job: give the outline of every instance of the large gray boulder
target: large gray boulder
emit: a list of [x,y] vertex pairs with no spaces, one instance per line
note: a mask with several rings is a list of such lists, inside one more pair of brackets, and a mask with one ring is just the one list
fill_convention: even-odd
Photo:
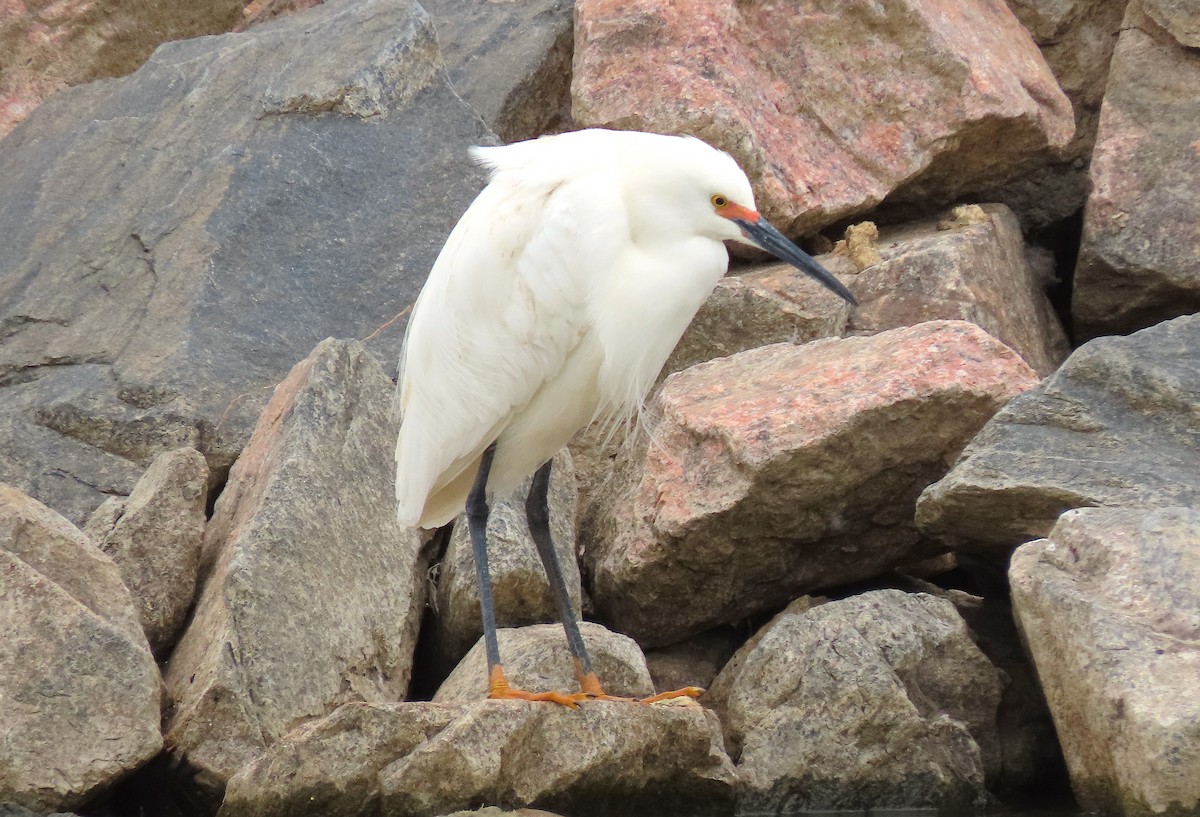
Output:
[[1072,307],[1077,332],[1084,338],[1136,330],[1166,319],[1200,310],[1200,272],[1196,252],[1200,242],[1200,155],[1196,148],[1196,123],[1200,118],[1200,99],[1194,91],[1200,81],[1200,54],[1193,36],[1200,28],[1200,6],[1193,2],[1175,3],[1135,0],[1129,6],[1112,61],[1090,173],[1091,189],[1086,208],[1079,257],[1075,273]]
[[985,773],[994,777],[999,772],[1000,750],[995,720],[1002,690],[1001,676],[970,638],[965,623],[949,602],[926,595],[882,590],[811,607],[804,605],[775,619],[749,652],[728,669],[725,721],[739,777],[739,807],[746,812],[778,813],[801,809],[812,810],[977,806],[986,802]]
[[917,505],[916,520],[922,530],[959,549],[1003,558],[1020,543],[1046,535],[1064,510],[1093,505],[1200,506],[1200,442],[1195,419],[1200,400],[1200,315],[1169,321],[1126,337],[1099,338],[1079,347],[1054,375],[1008,404],[976,436],[944,478],[924,491]]
[[206,549],[215,559],[192,620],[172,656],[166,678],[175,706],[168,733],[169,744],[195,770],[197,783],[213,793],[241,766],[305,720],[321,717],[348,700],[397,701],[405,697],[424,598],[425,561],[417,532],[398,526],[394,511],[393,445],[397,430],[391,411],[393,384],[359,342],[326,340],[278,386],[219,500],[205,534]]
[[1009,573],[1016,619],[1037,669],[1061,741],[1076,796],[1083,809],[1128,815],[1200,813],[1200,548],[1200,510],[1165,508],[1088,508],[1063,514],[1048,538],[1026,544],[1014,552]]
[[388,368],[395,365],[405,326],[402,319],[371,335],[412,303],[450,228],[483,183],[483,172],[471,164],[465,148],[494,138],[444,76],[430,19],[414,0],[332,0],[318,8],[244,32],[167,44],[130,77],[83,86],[54,95],[0,144],[0,407],[0,477],[80,523],[111,493],[126,494],[156,454],[186,445],[203,452],[219,481],[245,441],[273,385],[324,336],[369,337],[368,347]]
[[13,488],[0,484],[0,647],[0,803],[12,802],[40,812],[78,807],[157,754],[163,743],[159,728],[161,681],[128,590],[123,586],[117,566],[82,533],[61,516]]

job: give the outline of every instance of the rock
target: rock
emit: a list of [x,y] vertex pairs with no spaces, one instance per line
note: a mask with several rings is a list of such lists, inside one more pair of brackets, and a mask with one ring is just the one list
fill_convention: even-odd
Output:
[[247,439],[271,387],[327,335],[367,337],[370,351],[393,368],[403,339],[404,321],[384,325],[411,304],[451,226],[483,183],[483,172],[471,164],[465,147],[493,139],[474,111],[455,94],[440,66],[432,24],[411,0],[338,1],[248,32],[165,44],[135,75],[57,93],[0,144],[0,236],[0,450],[24,452],[0,460],[0,477],[82,523],[111,492],[126,494],[156,454],[187,445],[205,454],[217,485]]
[[[573,692],[579,687],[561,624],[541,624],[515,629],[505,628],[497,631],[501,658],[509,684],[535,692],[550,690]],[[653,695],[655,691],[641,650],[632,639],[591,622],[580,622],[581,631],[595,670],[605,691],[612,695],[642,697]],[[468,703],[486,698],[488,686],[488,666],[481,638],[436,692],[433,701],[441,703]]]
[[712,293],[699,310],[663,368],[663,377],[701,362],[774,343],[787,342],[796,343],[842,335],[851,309],[845,301],[788,264],[766,264],[721,279]]
[[645,652],[646,663],[655,690],[674,690],[690,686],[708,688],[723,668],[732,658],[744,641],[745,636],[730,626],[710,630],[683,641]]
[[1048,534],[1063,510],[1091,505],[1200,506],[1200,447],[1195,418],[1200,399],[1200,315],[1173,320],[1129,336],[1096,339],[1077,349],[1056,373],[1003,408],[969,444],[946,477],[926,489],[916,506],[917,527],[954,548],[993,558],[1006,558],[1012,549],[1023,542]]
[[8,486],[0,485],[0,639],[0,699],[3,703],[3,738],[0,742],[0,803],[12,803],[40,812],[78,807],[154,756],[163,745],[159,728],[161,679],[140,627],[134,605],[114,563],[63,517]]
[[204,457],[192,448],[181,448],[158,456],[135,486],[129,497],[112,497],[100,506],[84,528],[86,532],[116,563],[137,607],[141,626],[153,652],[162,652],[173,644],[195,596],[205,518],[208,470]]
[[[1174,37],[1174,28],[1162,28],[1142,12],[1142,2],[1135,0],[1131,5],[1113,56],[1091,170],[1091,191],[1085,211],[1082,242],[1075,274],[1072,308],[1077,333],[1084,339],[1104,334],[1130,332],[1170,318],[1200,310],[1200,270],[1196,263],[1196,249],[1200,244],[1200,155],[1197,149],[1195,123],[1200,116],[1200,102],[1193,90],[1200,81],[1200,53]],[[1200,6],[1177,3],[1179,25],[1200,27]]]
[[966,218],[924,221],[885,231],[877,243],[881,261],[846,279],[861,305],[850,314],[848,330],[852,333],[872,333],[933,320],[965,320],[976,324],[1019,353],[1034,370],[1043,376],[1050,374],[1070,352],[1066,336],[1042,288],[1042,284],[1026,260],[1020,226],[1011,211],[1001,204],[957,208],[954,213],[968,212]]
[[1190,814],[1200,809],[1200,550],[1200,510],[1166,507],[1157,509],[1091,508],[1065,512],[1047,538],[1026,544],[1014,552],[1009,573],[1017,622],[1035,663],[1062,744],[1078,803],[1085,809],[1125,815]]
[[537,809],[525,809],[507,810],[492,806],[488,806],[476,810],[458,811],[444,817],[559,817],[553,813]]
[[167,737],[177,755],[186,758],[204,789],[217,793],[236,770],[299,724],[324,715],[348,700],[394,701],[403,699],[411,673],[412,656],[424,600],[425,558],[416,531],[399,527],[394,517],[392,383],[361,343],[327,339],[278,386],[219,500],[205,534],[205,549],[217,556],[190,624],[172,656],[166,679],[176,706]]
[[622,475],[584,523],[585,556],[593,578],[593,599],[600,619],[649,647],[667,644],[711,627],[779,606],[807,590],[859,580],[935,552],[911,524],[913,501],[997,409],[1013,396],[1037,383],[1037,377],[1017,355],[971,323],[932,322],[867,337],[824,340],[799,346],[776,344],[696,366],[669,378],[653,406],[663,417],[653,432],[654,444],[628,459]]
[[467,705],[415,704],[346,704],[326,718],[295,730],[232,778],[219,817],[314,817],[374,813],[392,816],[446,814],[486,801],[511,808],[530,805],[584,817],[630,813],[681,813],[702,815],[727,813],[732,805],[733,769],[722,748],[716,719],[696,706],[647,706],[602,702],[585,703],[575,710],[551,704],[510,701],[478,701]]
[[[524,505],[531,479],[527,479],[513,498],[493,502],[487,529],[490,575],[497,622],[500,627],[514,627],[561,620],[558,605],[528,529]],[[460,515],[440,567],[433,624],[434,650],[443,675],[453,668],[483,634],[479,592],[472,547],[465,515]],[[549,498],[551,532],[577,616],[581,611],[581,585],[575,549],[576,496],[573,465],[569,453],[565,450],[556,455],[552,468]]]
[[947,201],[1042,166],[1070,140],[1074,127],[1070,105],[1031,38],[1001,0],[965,4],[940,0],[914,0],[881,6],[814,1],[779,5],[618,0],[584,0],[577,5],[572,109],[577,123],[697,135],[732,154],[748,172],[764,214],[790,235],[806,232],[872,207],[884,199]]
[[126,0],[97,3],[84,0],[19,0],[6,4],[0,14],[0,54],[4,54],[4,72],[0,77],[0,138],[7,134],[50,94],[61,89],[102,78],[120,76],[135,70],[159,43],[228,31],[239,18],[241,0],[221,0],[200,4],[176,1],[148,3]]
[[1006,0],[1009,6],[1033,36],[1061,88],[1070,101],[1074,112],[1076,126],[1074,138],[1060,153],[1061,159],[1015,182],[982,192],[979,196],[984,200],[1004,202],[1013,209],[1026,229],[1042,228],[1071,216],[1083,206],[1088,193],[1088,164],[1094,147],[1100,109],[1108,76],[1110,62],[1128,0]]
[[966,626],[950,603],[925,595],[882,589],[778,618],[740,664],[729,690],[728,713],[732,755],[738,759],[739,811],[777,813],[799,810],[978,807],[987,802],[983,773],[998,769],[999,753],[995,722],[1001,691],[1000,675],[969,638]]
[[521,0],[498,3],[487,0],[421,0],[436,26],[439,44],[452,85],[505,143],[534,137],[565,128],[570,122],[570,84],[573,47],[573,3],[568,0]]

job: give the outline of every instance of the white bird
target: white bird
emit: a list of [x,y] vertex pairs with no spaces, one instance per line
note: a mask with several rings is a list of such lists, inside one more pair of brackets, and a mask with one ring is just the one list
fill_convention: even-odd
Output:
[[[727,239],[751,244],[788,261],[854,304],[851,292],[757,213],[749,180],[730,156],[695,138],[593,129],[544,137],[507,146],[472,148],[473,157],[491,170],[490,181],[452,230],[412,311],[400,363],[397,398],[401,421],[396,449],[398,521],[430,529],[448,523],[466,508],[479,579],[489,668],[489,696],[554,701],[572,706],[583,699],[605,698],[581,639],[549,533],[545,507],[551,457],[580,429],[599,417],[622,417],[636,411],[686,327],[728,267]],[[531,531],[556,595],[581,687],[580,693],[531,693],[510,688],[504,676],[496,641],[485,540],[488,496],[510,494],[529,474],[536,474],[527,505]],[[664,696],[700,693],[691,687]]]

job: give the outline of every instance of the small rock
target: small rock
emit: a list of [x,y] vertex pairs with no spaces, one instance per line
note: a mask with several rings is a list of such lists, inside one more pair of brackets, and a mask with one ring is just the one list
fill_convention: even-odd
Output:
[[732,808],[733,769],[723,750],[715,718],[698,707],[645,706],[615,702],[589,702],[573,710],[553,704],[486,700],[463,705],[423,703],[346,704],[324,719],[307,724],[279,741],[231,779],[219,817],[328,817],[374,813],[397,817],[450,813],[485,801],[511,808],[532,806],[584,817],[633,813],[723,814]]
[[98,550],[84,534],[52,510],[8,486],[0,485],[0,670],[0,708],[4,734],[0,742],[0,803],[10,802],[43,813],[56,809],[77,808],[159,753],[163,743],[159,728],[161,679],[138,621],[137,611],[114,562]]
[[163,454],[156,458],[128,497],[112,497],[100,506],[85,526],[85,531],[116,563],[137,605],[142,628],[153,651],[159,653],[172,646],[195,596],[205,518],[208,470],[204,457],[192,448],[183,448]]
[[970,639],[965,625],[950,603],[925,595],[884,589],[778,617],[740,664],[729,688],[728,715],[739,779],[739,810],[750,812],[782,813],[799,810],[978,807],[987,802],[983,773],[1000,762],[995,720],[1001,692],[1000,675]]
[[708,688],[744,642],[745,636],[731,627],[721,627],[701,633],[683,641],[645,652],[647,667],[656,690],[674,690],[690,686]]
[[1089,508],[1065,512],[1047,538],[1026,544],[1014,552],[1009,573],[1017,622],[1036,666],[1060,738],[1077,800],[1084,809],[1124,815],[1191,814],[1200,810],[1200,549],[1200,510],[1179,508],[1139,509]]
[[217,556],[190,625],[172,655],[166,679],[176,705],[169,732],[170,745],[196,772],[199,786],[218,794],[230,776],[269,745],[306,720],[321,717],[348,700],[395,701],[405,697],[424,597],[425,560],[417,534],[395,522],[393,446],[397,431],[391,412],[393,383],[360,343],[329,339],[323,342],[278,386],[242,456],[235,465],[206,530],[206,549]]
[[[1091,191],[1087,203],[1072,302],[1076,331],[1083,338],[1137,330],[1163,320],[1200,310],[1200,269],[1196,255],[1200,242],[1200,154],[1195,123],[1200,119],[1200,98],[1193,91],[1200,83],[1200,52],[1179,41],[1143,13],[1143,8],[1162,8],[1162,4],[1131,2],[1113,57],[1091,169]],[[1174,3],[1179,24],[1200,30],[1200,6]]]
[[1047,535],[1064,510],[1093,505],[1200,506],[1200,445],[1195,418],[1200,395],[1200,315],[1173,320],[1129,336],[1096,339],[1078,348],[1056,373],[1003,408],[970,443],[948,474],[923,492],[915,510],[918,528],[956,548],[995,558],[1006,558],[1013,548],[1029,539]]
[[1071,108],[1032,39],[1001,0],[961,3],[944,0],[909,0],[893,4],[685,2],[668,0],[585,0],[577,4],[572,113],[579,125],[605,125],[661,132],[694,134],[731,153],[748,172],[762,212],[788,234],[801,234],[872,207],[886,197],[946,201],[1045,165],[1075,131]]
[[[541,624],[515,629],[507,628],[498,630],[500,656],[510,685],[535,692],[554,690],[571,693],[579,689],[573,663],[561,624]],[[581,632],[601,685],[611,695],[641,697],[653,695],[655,691],[642,651],[632,639],[590,622],[580,622]],[[468,703],[486,698],[488,686],[488,669],[483,642],[481,638],[440,687],[433,700],[440,703]]]
[[1000,406],[1038,380],[1016,354],[971,323],[932,322],[867,337],[825,340],[799,346],[776,344],[697,366],[669,378],[653,406],[663,416],[651,435],[655,443],[634,453],[583,526],[596,610],[603,620],[647,646],[658,646],[784,603],[806,590],[859,580],[933,552],[911,525],[913,501]]
[[878,243],[879,233],[877,225],[869,220],[858,224],[850,225],[845,232],[845,239],[836,242],[832,253],[836,255],[842,255],[850,259],[858,271],[878,263],[882,260],[878,252]]
[[[515,627],[561,620],[558,605],[529,532],[525,508],[531,478],[526,480],[513,497],[492,503],[487,529],[490,577],[497,622],[499,627]],[[435,655],[443,675],[453,668],[483,634],[479,590],[466,516],[460,514],[440,566],[432,635]],[[581,613],[581,584],[575,552],[576,496],[573,461],[565,449],[553,461],[549,494],[550,528],[576,615]]]

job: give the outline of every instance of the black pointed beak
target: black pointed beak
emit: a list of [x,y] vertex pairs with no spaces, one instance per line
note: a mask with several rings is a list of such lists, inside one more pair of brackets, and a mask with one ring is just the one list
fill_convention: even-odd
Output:
[[836,278],[812,257],[797,246],[767,221],[761,217],[754,221],[738,218],[734,220],[748,240],[763,250],[792,265],[816,280],[851,304],[857,306],[858,302],[852,293]]

